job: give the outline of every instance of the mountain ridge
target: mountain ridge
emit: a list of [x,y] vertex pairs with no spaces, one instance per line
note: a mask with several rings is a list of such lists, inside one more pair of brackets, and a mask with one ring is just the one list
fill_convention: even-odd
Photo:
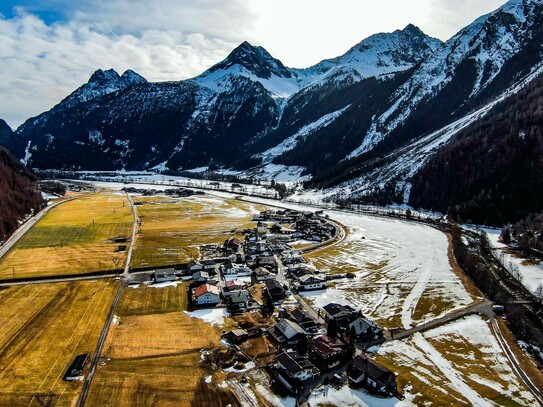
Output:
[[[542,63],[543,9],[541,0],[511,0],[499,9],[479,18],[443,43],[426,35],[412,24],[390,33],[375,34],[363,40],[342,55],[304,69],[288,68],[262,48],[245,42],[236,47],[225,59],[195,78],[177,82],[149,83],[143,80],[112,86],[122,76],[102,70],[106,85],[95,85],[98,93],[76,91],[66,98],[65,109],[58,106],[27,122],[18,129],[12,141],[13,150],[20,158],[28,156],[33,167],[71,169],[151,169],[174,173],[188,169],[212,167],[244,172],[259,177],[270,177],[280,169],[312,179],[308,185],[332,189],[334,182],[363,180],[378,187],[386,177],[386,161],[407,146],[414,146],[427,155],[433,153],[431,135],[456,123],[490,103],[531,73]],[[396,195],[408,196],[410,181],[403,177]],[[89,96],[71,106],[79,92]],[[357,187],[346,190],[356,193]]]

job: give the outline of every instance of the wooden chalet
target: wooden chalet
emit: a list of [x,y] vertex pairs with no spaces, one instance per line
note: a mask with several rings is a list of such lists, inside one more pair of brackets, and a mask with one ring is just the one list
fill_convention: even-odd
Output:
[[347,359],[348,355],[348,348],[346,344],[340,340],[331,338],[325,335],[315,337],[310,343],[309,348],[309,353],[312,359],[321,370],[329,370],[339,365],[341,361]]
[[371,342],[376,341],[383,338],[383,330],[378,326],[374,322],[362,317],[359,317],[350,323],[348,330],[349,338],[354,341],[359,342]]
[[277,356],[273,365],[277,377],[280,381],[287,389],[296,394],[302,389],[305,382],[319,376],[320,372],[306,357],[300,355],[294,351],[286,351],[281,353]]
[[307,341],[307,332],[299,325],[295,322],[285,319],[280,319],[275,325],[268,329],[268,334],[278,343],[282,345],[296,345],[301,344]]
[[265,281],[266,288],[265,291],[270,299],[275,302],[276,301],[280,301],[284,299],[285,297],[285,291],[283,286],[281,283],[274,279],[269,279]]
[[363,387],[374,394],[392,397],[398,395],[396,380],[396,374],[387,368],[379,364],[375,361],[364,355],[356,355],[348,369],[349,384],[353,387]]
[[348,305],[343,305],[335,303],[330,303],[323,307],[325,320],[328,324],[332,321],[335,323],[337,328],[347,328],[349,323],[353,321],[361,315],[360,311],[357,310]]

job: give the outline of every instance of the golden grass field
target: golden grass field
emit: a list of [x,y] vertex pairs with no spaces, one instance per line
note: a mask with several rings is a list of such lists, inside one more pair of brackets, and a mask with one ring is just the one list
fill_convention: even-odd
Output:
[[205,244],[222,244],[224,240],[235,235],[232,231],[238,229],[255,225],[251,221],[253,216],[261,210],[259,206],[237,200],[225,199],[206,195],[187,198],[172,198],[164,196],[146,197],[135,197],[133,201],[141,203],[136,207],[142,223],[132,259],[132,267],[141,267],[185,263],[197,258],[199,254],[198,246]]
[[[200,364],[200,350],[217,347],[220,336],[220,329],[188,316],[182,310],[186,309],[186,284],[180,284],[176,287],[155,288],[150,286],[130,287],[125,289],[116,312],[118,323],[112,326],[104,347],[104,364],[98,367],[89,394],[87,404],[91,406],[113,405],[118,406],[218,406],[230,404],[236,405],[236,400],[229,391],[204,382],[205,377],[214,374]],[[217,379],[219,374],[215,373],[213,377]]]
[[38,400],[31,397],[37,393],[55,393],[52,406],[73,406],[81,389],[81,382],[66,382],[61,379],[75,356],[82,353],[89,353],[90,357],[94,351],[108,311],[118,286],[110,278],[94,282],[78,282],[32,285],[13,287],[0,289],[0,369],[0,406],[39,406]]
[[118,244],[106,243],[108,239],[115,237],[130,237],[133,219],[126,197],[120,194],[103,192],[95,194],[83,196],[75,200],[63,203],[52,209],[25,234],[0,262],[0,279],[12,279],[14,270],[16,278],[42,276],[63,275],[114,269],[123,267],[126,253],[115,253]]

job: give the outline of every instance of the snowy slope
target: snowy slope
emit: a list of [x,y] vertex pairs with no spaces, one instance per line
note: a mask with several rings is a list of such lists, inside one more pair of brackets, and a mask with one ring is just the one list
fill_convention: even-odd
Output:
[[535,68],[530,75],[517,83],[489,103],[456,121],[395,151],[389,155],[390,160],[384,160],[385,164],[375,167],[362,176],[339,185],[326,191],[325,196],[354,196],[367,194],[376,186],[382,186],[389,181],[397,182],[397,187],[402,189],[405,203],[409,201],[410,185],[410,180],[437,150],[444,145],[456,134],[488,113],[492,108],[512,94],[516,93],[538,76],[543,73],[543,62],[539,67]]
[[478,19],[451,38],[420,66],[410,79],[395,92],[389,109],[374,120],[371,127],[363,139],[361,145],[349,154],[348,158],[355,157],[374,148],[376,144],[385,139],[392,131],[405,122],[420,104],[436,95],[460,74],[459,69],[467,66],[475,71],[475,76],[470,86],[470,97],[475,96],[492,83],[506,62],[513,57],[530,37],[533,26],[537,23],[541,9],[541,0],[511,0],[499,9]]
[[332,59],[325,60],[312,67],[295,72],[304,82],[306,86],[331,79],[338,81],[351,77],[356,81],[373,76],[377,77],[404,71],[411,68],[429,56],[443,43],[439,40],[425,35],[419,28],[410,24],[402,30],[397,30],[391,33],[381,33],[370,36],[352,48],[343,55]]

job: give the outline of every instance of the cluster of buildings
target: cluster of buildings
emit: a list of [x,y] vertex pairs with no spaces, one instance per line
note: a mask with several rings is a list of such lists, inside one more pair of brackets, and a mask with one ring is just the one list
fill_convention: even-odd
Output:
[[[301,240],[317,245],[333,239],[337,232],[335,226],[326,220],[321,212],[309,213],[290,210],[260,212],[254,219],[256,227],[243,230],[243,238],[235,237],[228,239],[221,245],[209,245],[202,248],[203,260],[189,264],[184,270],[164,270],[155,272],[155,282],[172,281],[178,278],[190,280],[190,297],[193,307],[225,307],[233,314],[259,310],[275,316],[275,324],[269,328],[253,327],[249,329],[236,329],[226,333],[222,336],[232,344],[239,345],[255,337],[265,335],[274,345],[274,358],[266,367],[270,375],[289,392],[299,396],[332,377],[342,384],[347,381],[352,386],[362,386],[377,394],[387,396],[397,395],[395,374],[363,354],[362,350],[369,346],[384,342],[383,330],[372,321],[364,317],[361,312],[349,306],[332,303],[316,311],[304,302],[297,293],[301,291],[325,289],[330,279],[334,278],[308,264],[301,251],[292,249],[293,243]],[[284,299],[293,297],[297,307],[286,307]],[[258,300],[252,297],[258,291]]]
[[268,330],[268,334],[278,346],[278,353],[273,362],[268,365],[268,372],[291,393],[300,396],[322,383],[335,381],[339,387],[346,382],[353,387],[363,387],[375,394],[383,396],[399,396],[396,384],[396,375],[367,356],[361,350],[384,341],[383,330],[370,320],[364,317],[361,312],[347,305],[331,303],[319,310],[316,317],[300,307],[282,312],[278,316],[277,323]]

